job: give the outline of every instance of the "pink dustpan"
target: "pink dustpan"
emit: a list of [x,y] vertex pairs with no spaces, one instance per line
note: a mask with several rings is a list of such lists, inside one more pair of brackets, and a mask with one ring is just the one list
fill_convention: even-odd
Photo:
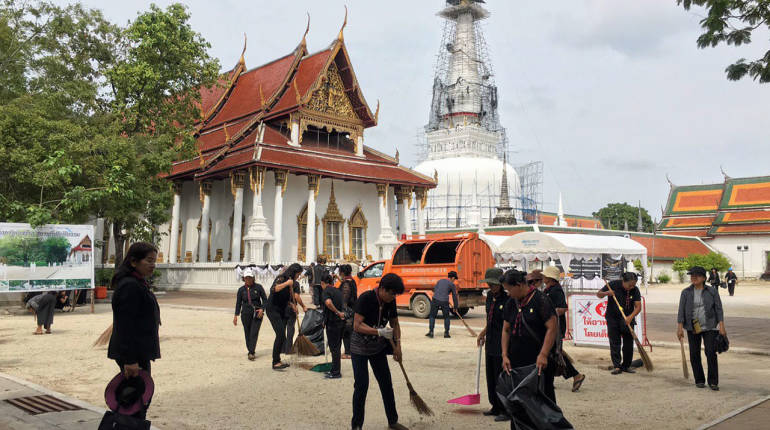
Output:
[[471,394],[448,400],[447,403],[450,403],[462,405],[471,405],[480,404],[479,382],[480,384],[480,368],[482,353],[482,347],[479,347],[479,352],[477,365],[476,390],[476,394]]

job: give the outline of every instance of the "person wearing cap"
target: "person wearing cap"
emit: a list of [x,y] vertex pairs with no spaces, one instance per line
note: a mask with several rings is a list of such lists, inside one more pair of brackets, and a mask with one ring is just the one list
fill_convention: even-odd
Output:
[[[552,266],[548,266],[542,272],[545,286],[544,293],[550,300],[556,312],[559,322],[559,339],[564,337],[567,329],[566,314],[568,307],[566,300],[566,296],[561,286],[559,281],[561,273],[558,267]],[[572,392],[577,392],[580,388],[586,377],[585,375],[576,370],[574,366],[570,360],[565,359],[565,373],[562,375],[564,379],[573,379],[573,383]],[[529,275],[528,276],[528,282],[531,286]]]
[[501,341],[503,325],[503,311],[509,295],[502,287],[500,280],[504,272],[500,269],[495,267],[486,270],[484,279],[479,282],[489,286],[486,296],[486,325],[477,338],[477,345],[485,348],[485,358],[486,380],[488,395],[491,406],[490,410],[483,412],[484,416],[495,416],[495,421],[508,421],[510,418],[496,393],[496,384],[499,375],[502,371],[502,358]]
[[262,285],[255,282],[255,277],[253,269],[248,268],[243,271],[242,275],[244,283],[238,290],[236,296],[235,314],[233,320],[234,326],[237,326],[238,317],[240,314],[244,330],[246,345],[248,353],[247,358],[252,361],[255,359],[255,349],[264,314],[264,307],[267,301],[266,293]]
[[[607,331],[610,347],[611,358],[613,366],[612,374],[617,375],[621,373],[636,373],[631,367],[633,356],[634,342],[629,327],[634,328],[636,315],[641,312],[641,294],[636,284],[638,280],[638,274],[631,272],[625,272],[619,280],[614,280],[605,285],[596,295],[600,298],[615,296],[617,304],[614,299],[608,299],[605,315],[607,326]],[[619,308],[617,302],[624,309],[622,314]],[[621,344],[622,346],[622,361],[621,358]]]
[[730,267],[725,275],[725,282],[727,285],[728,291],[730,296],[734,296],[735,286],[737,282],[737,277],[735,273],[733,271],[732,267]]
[[439,309],[441,309],[444,320],[444,338],[450,338],[450,318],[452,310],[449,303],[449,295],[451,292],[455,311],[458,307],[458,299],[456,285],[458,278],[456,271],[449,271],[446,279],[442,279],[438,281],[433,290],[433,297],[431,301],[431,308],[429,316],[429,331],[426,336],[432,338],[435,324],[435,320]]
[[527,273],[526,279],[529,286],[532,286],[542,291],[544,284],[544,280],[542,270],[536,269]]
[[677,336],[681,341],[684,337],[684,330],[687,330],[690,357],[690,361],[697,388],[704,388],[706,380],[701,360],[701,345],[703,341],[708,367],[708,377],[707,381],[711,390],[718,391],[718,365],[716,347],[717,334],[726,335],[722,305],[720,297],[716,288],[706,284],[706,271],[703,267],[695,266],[688,271],[691,281],[691,285],[681,291],[677,320]]

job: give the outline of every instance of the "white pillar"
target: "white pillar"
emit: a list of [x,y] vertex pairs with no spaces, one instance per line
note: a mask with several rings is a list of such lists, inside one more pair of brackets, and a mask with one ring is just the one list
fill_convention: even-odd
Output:
[[274,224],[273,232],[274,230],[276,232],[275,236],[274,247],[272,254],[273,263],[280,263],[282,256],[282,212],[284,192],[288,177],[288,171],[274,170],[275,182]]
[[415,188],[416,208],[416,218],[418,229],[418,234],[425,237],[426,231],[424,212],[424,208],[425,198],[427,191],[423,188]]
[[244,239],[247,244],[246,260],[251,263],[260,264],[265,263],[263,256],[263,248],[265,243],[270,243],[274,240],[271,232],[263,213],[262,200],[262,189],[266,172],[265,168],[254,168],[252,171],[252,179],[251,186],[254,192],[252,208],[252,214],[247,234]]
[[306,236],[306,247],[305,258],[306,262],[314,261],[316,256],[315,244],[316,244],[315,232],[316,204],[316,197],[320,181],[320,177],[316,175],[308,175],[308,196],[307,213]]
[[292,139],[288,142],[291,146],[300,147],[300,124],[299,120],[295,119],[291,121],[290,139]]
[[412,191],[410,187],[398,187],[396,190],[396,195],[398,215],[398,219],[400,236],[399,239],[404,235],[409,236],[412,234],[411,229],[411,223],[409,219],[409,202]]
[[379,200],[379,211],[381,226],[381,236],[386,232],[393,236],[391,228],[388,211],[387,198],[388,194],[386,185],[378,184],[377,185]]
[[202,197],[201,226],[199,238],[198,253],[198,262],[205,262],[209,261],[208,248],[209,227],[210,207],[210,196],[212,185],[210,181],[203,181],[200,185],[200,192]]
[[364,156],[364,140],[363,135],[358,135],[356,141],[356,155],[362,157]]
[[173,187],[174,194],[173,198],[172,217],[171,222],[170,243],[168,259],[168,263],[178,263],[177,259],[179,238],[179,228],[181,205],[182,182],[174,182]]
[[231,249],[231,261],[240,262],[241,258],[242,219],[243,217],[243,196],[246,179],[246,173],[243,171],[235,171],[232,184],[234,188],[233,193],[234,197],[233,216],[232,238]]

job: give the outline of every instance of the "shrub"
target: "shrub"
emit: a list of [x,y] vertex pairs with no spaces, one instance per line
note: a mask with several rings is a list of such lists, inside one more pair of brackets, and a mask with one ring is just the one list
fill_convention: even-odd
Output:
[[663,283],[665,284],[670,282],[671,278],[672,277],[665,272],[662,272],[657,278],[658,282]]
[[680,283],[685,283],[686,277],[685,279],[686,273],[687,272],[680,270],[679,270],[675,273],[677,273],[678,277]]
[[[695,266],[700,266],[704,268],[708,271],[712,268],[716,268],[718,271],[723,272],[727,270],[731,266],[731,262],[722,254],[712,252],[708,254],[689,254],[686,258],[677,260],[673,263],[673,269],[678,272],[682,272],[683,276],[686,271]],[[683,278],[681,282],[685,282]]]
[[95,286],[109,286],[111,280],[114,273],[114,269],[110,268],[106,268],[102,269],[95,269]]

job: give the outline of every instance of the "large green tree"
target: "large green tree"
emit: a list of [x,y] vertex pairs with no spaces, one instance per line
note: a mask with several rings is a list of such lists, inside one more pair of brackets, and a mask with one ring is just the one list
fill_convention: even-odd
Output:
[[[704,32],[697,39],[698,48],[715,47],[723,43],[730,45],[739,46],[751,43],[753,33],[763,27],[762,34],[766,38],[766,33],[770,26],[770,2],[766,0],[677,0],[677,4],[682,5],[687,11],[694,5],[704,8],[707,15],[699,22]],[[729,80],[738,80],[748,75],[753,79],[763,83],[770,82],[770,49],[762,57],[752,60],[740,59],[726,68],[725,72]]]
[[[627,203],[611,203],[606,206],[593,213],[594,217],[599,218],[607,229],[620,230],[624,229],[627,224],[630,231],[636,231],[637,229],[640,208],[632,206]],[[643,228],[642,231],[649,232],[653,232],[653,222],[648,212],[643,208],[641,208],[642,224]]]

